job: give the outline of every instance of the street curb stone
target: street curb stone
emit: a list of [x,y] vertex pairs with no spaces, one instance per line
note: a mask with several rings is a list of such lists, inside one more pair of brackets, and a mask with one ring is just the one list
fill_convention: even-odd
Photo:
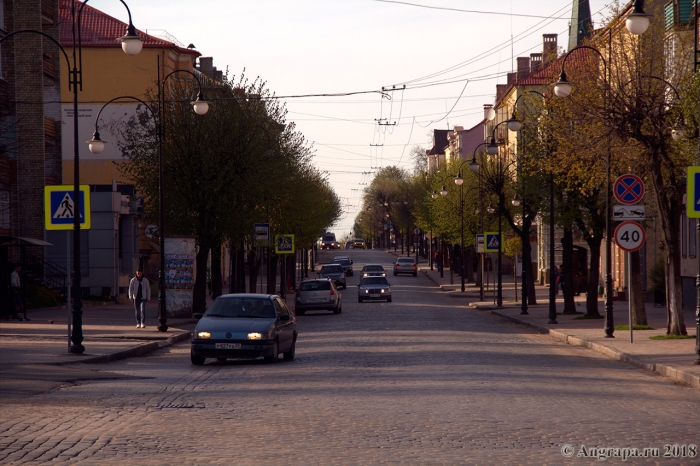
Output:
[[[663,364],[653,363],[645,363],[627,353],[622,352],[598,343],[590,341],[536,324],[522,320],[512,316],[484,307],[484,310],[488,309],[493,314],[507,319],[514,322],[534,329],[544,334],[548,334],[570,345],[584,347],[593,350],[610,358],[615,359],[646,370],[666,377],[694,388],[700,388],[700,377],[695,376],[686,372]],[[483,308],[480,306],[473,306],[476,308]]]
[[192,334],[188,331],[183,331],[170,336],[166,341],[156,341],[137,345],[130,348],[112,353],[83,359],[84,360],[66,362],[61,364],[69,364],[77,362],[85,364],[86,363],[94,364],[110,362],[128,358],[142,356],[161,348],[171,346],[177,343],[188,339]]

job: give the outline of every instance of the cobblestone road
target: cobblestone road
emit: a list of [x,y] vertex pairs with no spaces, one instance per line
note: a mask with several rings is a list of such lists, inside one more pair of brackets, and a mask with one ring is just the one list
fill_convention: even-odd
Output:
[[[132,377],[128,379],[80,382],[16,402],[0,401],[0,463],[105,464],[504,464],[593,464],[598,459],[576,457],[585,448],[659,448],[659,454],[680,455],[682,445],[700,444],[698,421],[700,393],[648,373],[534,333],[485,312],[467,309],[466,301],[448,298],[422,277],[390,277],[395,297],[392,303],[356,303],[357,273],[344,292],[343,313],[300,316],[297,360],[269,365],[260,362],[208,361],[204,367],[191,366],[187,342],[144,357],[90,367]],[[700,464],[700,456],[689,458],[629,458],[625,464]],[[356,270],[363,260],[388,260],[386,255],[369,251],[354,251]],[[562,450],[573,451],[573,458],[563,457]],[[666,444],[679,446],[678,450],[664,450]],[[608,458],[607,463],[622,463],[620,458]]]

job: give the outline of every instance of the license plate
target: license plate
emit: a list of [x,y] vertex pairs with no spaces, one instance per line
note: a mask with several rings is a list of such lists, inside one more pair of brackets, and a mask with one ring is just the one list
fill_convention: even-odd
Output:
[[370,297],[373,298],[379,298],[380,296],[380,294],[370,294]]
[[324,298],[310,298],[309,297],[308,302],[323,302],[327,300]]
[[241,349],[241,343],[216,343],[215,346],[216,349]]

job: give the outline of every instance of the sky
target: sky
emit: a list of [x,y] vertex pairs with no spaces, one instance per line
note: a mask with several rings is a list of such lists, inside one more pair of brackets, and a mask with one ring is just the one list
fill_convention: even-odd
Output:
[[[542,34],[559,33],[558,47],[566,49],[573,0],[367,0],[162,0],[127,1],[136,28],[161,37],[163,30],[186,46],[192,43],[204,57],[213,57],[215,66],[237,78],[244,69],[249,78],[259,76],[286,105],[288,118],[313,146],[315,167],[324,172],[343,204],[344,216],[330,228],[340,238],[349,234],[362,205],[362,193],[380,167],[395,166],[412,170],[411,149],[415,146],[430,149],[433,129],[470,128],[483,119],[483,104],[494,104],[496,84],[506,83],[506,74],[515,68],[515,58],[542,51]],[[88,4],[125,22],[128,15],[118,0],[91,0]],[[608,5],[612,0],[589,0],[594,24],[597,28],[609,13]],[[388,88],[384,99],[378,91]]]

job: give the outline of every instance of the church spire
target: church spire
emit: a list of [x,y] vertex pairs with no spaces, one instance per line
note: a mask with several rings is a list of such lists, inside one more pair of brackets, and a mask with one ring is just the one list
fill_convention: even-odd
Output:
[[573,0],[572,13],[570,24],[568,50],[572,49],[583,42],[583,40],[591,35],[593,25],[591,18],[590,6],[588,0]]

